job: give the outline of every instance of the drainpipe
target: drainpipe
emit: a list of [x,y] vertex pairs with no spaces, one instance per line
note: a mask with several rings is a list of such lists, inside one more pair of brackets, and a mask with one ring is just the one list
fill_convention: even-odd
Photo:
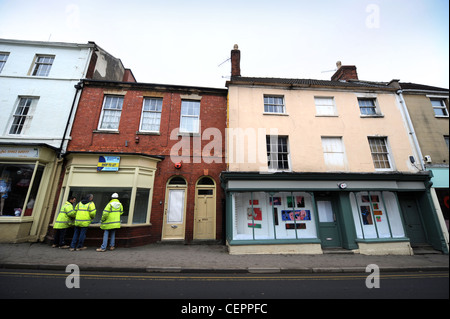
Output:
[[63,154],[63,149],[64,143],[66,139],[66,135],[69,127],[73,111],[75,107],[76,99],[77,101],[78,92],[83,88],[83,84],[82,81],[79,81],[74,87],[76,90],[74,96],[74,97],[70,111],[62,139],[61,144],[58,151],[58,157],[61,158]]
[[399,97],[402,108],[405,115],[409,131],[409,133],[412,137],[414,145],[418,155],[421,168],[424,171],[426,169],[421,151],[417,137],[414,130],[414,126],[413,125],[405,102],[402,94],[402,90],[401,89],[396,91],[396,93]]

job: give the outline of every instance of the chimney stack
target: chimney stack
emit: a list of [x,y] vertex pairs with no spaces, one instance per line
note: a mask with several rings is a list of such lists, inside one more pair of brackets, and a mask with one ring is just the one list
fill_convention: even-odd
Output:
[[234,48],[231,52],[231,76],[241,76],[240,69],[240,50],[238,50],[238,45],[236,44],[235,43]]
[[356,66],[352,65],[342,65],[341,61],[337,61],[336,65],[338,69],[337,70],[331,78],[332,81],[339,81],[339,80],[343,81],[354,80],[358,80],[358,78]]

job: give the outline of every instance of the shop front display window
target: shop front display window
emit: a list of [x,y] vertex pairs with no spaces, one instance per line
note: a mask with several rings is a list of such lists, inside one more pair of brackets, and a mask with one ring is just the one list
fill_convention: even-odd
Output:
[[312,197],[309,193],[301,192],[282,192],[276,193],[258,192],[233,193],[233,240],[263,240],[296,239],[317,238],[316,224]]
[[358,238],[363,239],[392,238],[403,238],[405,235],[396,197],[394,193],[386,191],[382,192],[376,191],[366,192],[350,193],[350,200],[357,234]]
[[109,188],[105,187],[70,187],[70,196],[75,196],[77,199],[77,203],[81,201],[86,195],[91,194],[93,195],[93,201],[96,207],[96,214],[91,224],[100,224],[102,215],[104,209],[111,199],[111,195],[114,193],[118,193],[119,197],[119,201],[122,203],[124,212],[121,216],[121,223],[125,224],[128,223],[129,211],[131,195],[132,188],[121,188],[113,187]]
[[44,169],[44,165],[12,163],[0,163],[0,216],[8,216],[13,217],[30,216],[32,215],[40,184]]

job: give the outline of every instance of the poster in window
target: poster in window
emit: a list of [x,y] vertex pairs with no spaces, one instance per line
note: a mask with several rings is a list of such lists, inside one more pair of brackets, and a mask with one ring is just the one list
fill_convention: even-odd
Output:
[[298,209],[299,208],[304,208],[305,206],[305,197],[303,196],[296,196],[296,201]]
[[364,225],[372,225],[373,223],[373,222],[370,210],[370,206],[360,206],[362,219]]
[[282,210],[282,220],[285,221],[293,221],[295,217],[296,222],[297,221],[306,220],[311,220],[311,217],[310,210],[296,210],[295,213],[291,210]]
[[271,206],[273,201],[273,205],[275,205],[280,206],[281,204],[281,197],[271,197],[270,200],[270,204]]
[[250,220],[256,220],[261,221],[262,219],[262,212],[260,208],[253,208],[253,213],[251,207],[247,208],[247,219]]

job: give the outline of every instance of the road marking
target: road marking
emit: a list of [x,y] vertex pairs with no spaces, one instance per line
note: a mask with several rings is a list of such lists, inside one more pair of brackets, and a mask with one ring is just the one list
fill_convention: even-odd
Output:
[[[324,275],[306,274],[298,275],[294,274],[286,275],[268,275],[264,276],[258,275],[239,275],[241,274],[220,276],[214,275],[196,275],[198,276],[180,274],[176,275],[167,275],[163,274],[157,275],[127,275],[105,274],[84,274],[82,270],[79,276],[86,279],[104,279],[127,280],[168,280],[177,281],[181,280],[204,281],[271,281],[294,280],[359,280],[367,277],[367,273],[355,274],[334,274]],[[400,273],[380,274],[380,279],[408,279],[431,278],[449,278],[449,273],[440,273],[426,272],[424,273]],[[0,276],[36,277],[67,277],[67,273],[44,273],[0,271]]]

